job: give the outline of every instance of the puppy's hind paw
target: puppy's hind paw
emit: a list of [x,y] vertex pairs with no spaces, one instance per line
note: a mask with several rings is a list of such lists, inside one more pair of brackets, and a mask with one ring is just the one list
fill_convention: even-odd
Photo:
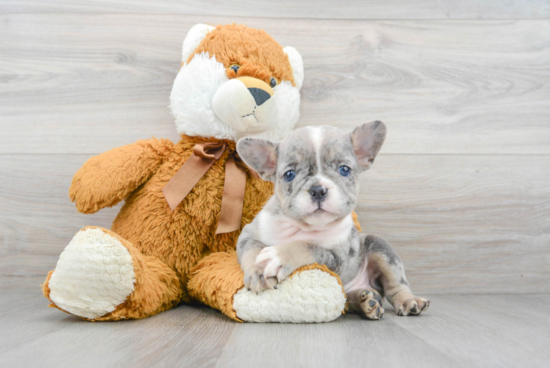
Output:
[[397,315],[402,316],[414,315],[418,315],[427,310],[430,305],[430,301],[424,298],[420,297],[410,298],[405,300],[397,305],[395,305],[395,308]]
[[384,309],[382,307],[382,299],[379,293],[373,290],[366,289],[361,291],[360,298],[360,303],[361,309],[367,319],[374,320],[378,320],[382,318],[384,313]]

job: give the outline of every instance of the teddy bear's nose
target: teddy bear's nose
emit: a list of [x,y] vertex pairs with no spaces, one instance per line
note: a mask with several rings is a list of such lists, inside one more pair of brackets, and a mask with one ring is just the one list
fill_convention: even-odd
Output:
[[248,88],[248,89],[252,95],[257,105],[259,106],[261,105],[271,97],[271,95],[265,91],[261,89],[257,88]]
[[236,79],[243,83],[253,97],[257,105],[259,106],[266,102],[274,93],[273,89],[269,85],[263,81],[259,79],[247,76],[236,78]]

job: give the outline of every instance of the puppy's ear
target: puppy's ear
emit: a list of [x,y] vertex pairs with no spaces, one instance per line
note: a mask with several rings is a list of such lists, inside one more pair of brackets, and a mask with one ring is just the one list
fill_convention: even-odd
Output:
[[359,168],[362,171],[369,169],[372,165],[376,156],[380,150],[386,136],[386,125],[380,121],[375,121],[373,122],[367,123],[360,126],[350,133],[351,139],[357,160],[358,160]]
[[274,182],[277,162],[277,149],[278,143],[263,139],[246,137],[239,140],[237,144],[237,151],[242,160],[251,168],[255,171],[265,180]]

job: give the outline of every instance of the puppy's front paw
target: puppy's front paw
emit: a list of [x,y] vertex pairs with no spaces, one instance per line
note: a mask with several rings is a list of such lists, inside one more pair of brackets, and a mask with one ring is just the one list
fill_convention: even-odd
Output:
[[245,287],[252,291],[257,292],[261,291],[265,289],[271,289],[275,287],[277,283],[276,278],[271,277],[267,279],[264,275],[264,271],[262,267],[254,266],[253,269],[248,272],[245,272],[244,283]]
[[275,279],[279,282],[283,281],[287,277],[291,274],[294,270],[289,263],[284,261],[284,254],[281,253],[281,249],[275,246],[263,248],[259,255],[257,256],[256,260],[255,265],[263,268],[263,274],[266,279]]
[[264,247],[256,258],[255,265],[264,269],[263,273],[265,277],[276,277],[282,265],[281,259],[278,255],[278,250],[274,247]]

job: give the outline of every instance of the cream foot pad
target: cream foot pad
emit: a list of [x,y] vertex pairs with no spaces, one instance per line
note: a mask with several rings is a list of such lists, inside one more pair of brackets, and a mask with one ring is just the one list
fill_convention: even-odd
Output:
[[49,282],[50,298],[58,307],[72,314],[89,319],[100,317],[113,311],[120,304],[124,302],[134,289],[135,276],[132,259],[128,251],[118,239],[106,233],[100,229],[91,228],[78,232],[61,254],[54,272]]
[[308,323],[329,322],[339,317],[344,310],[346,300],[341,286],[337,279],[328,273],[318,269],[311,269],[294,274],[279,284],[277,289],[265,290],[257,294],[242,287],[234,296],[233,307],[239,319],[248,322],[275,322]]

